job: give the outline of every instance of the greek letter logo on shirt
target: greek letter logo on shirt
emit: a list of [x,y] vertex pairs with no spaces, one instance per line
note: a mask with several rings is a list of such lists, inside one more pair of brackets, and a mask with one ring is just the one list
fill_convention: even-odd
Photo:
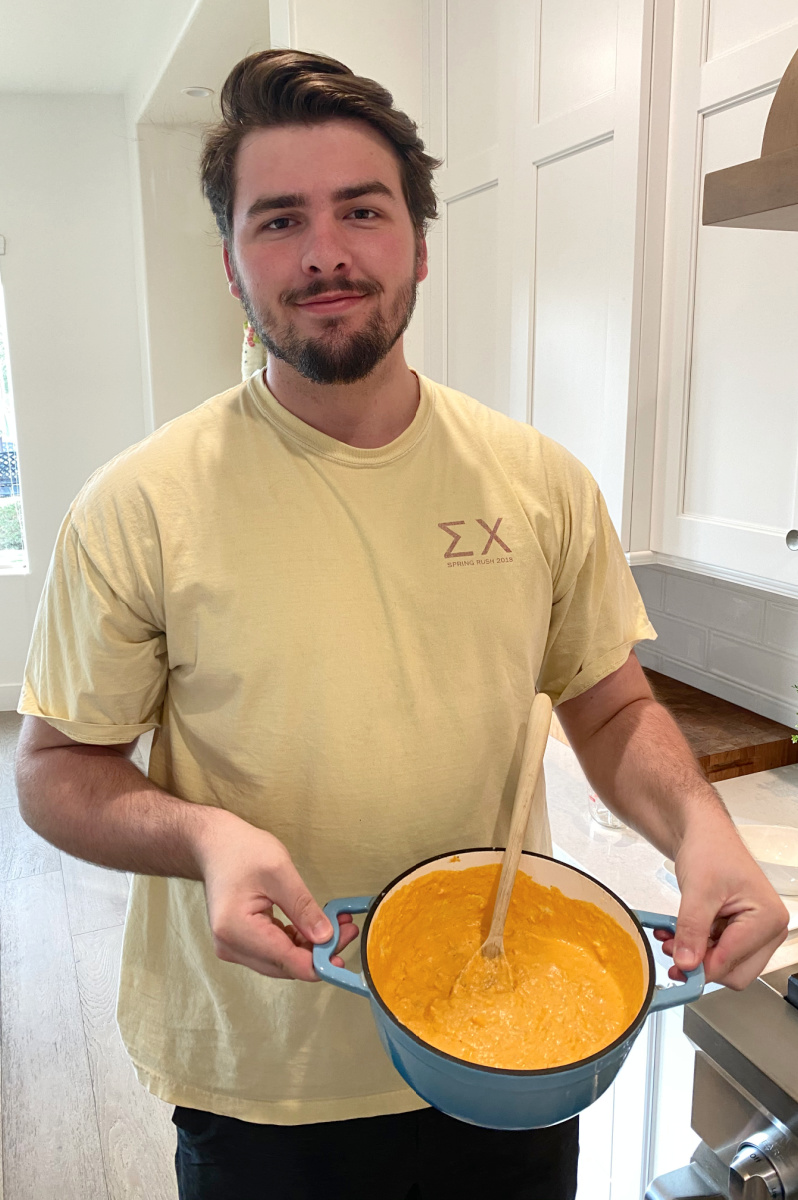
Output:
[[[495,557],[487,558],[489,550],[494,543],[509,556],[513,553],[511,549],[499,535],[498,530],[503,518],[499,517],[492,526],[479,517],[472,521],[458,520],[438,523],[438,527],[450,537],[451,541],[443,556],[445,560],[472,559],[470,563],[449,561],[448,566],[463,565],[480,565],[486,562],[499,562],[512,561],[512,557]],[[470,528],[474,523],[488,533],[488,539],[477,556],[474,549],[455,549],[461,541],[472,546],[483,543],[483,535],[479,534],[480,542],[475,544],[476,532]],[[456,531],[456,526],[469,526],[463,533]]]

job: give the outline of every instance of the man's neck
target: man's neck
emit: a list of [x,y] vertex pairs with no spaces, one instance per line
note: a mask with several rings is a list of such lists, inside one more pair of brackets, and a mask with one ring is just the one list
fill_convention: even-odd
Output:
[[420,393],[418,379],[405,363],[401,340],[366,379],[350,385],[321,385],[310,382],[287,364],[270,355],[264,375],[269,390],[281,406],[312,427],[347,445],[363,448],[375,448],[387,445],[398,437],[409,427],[417,411]]

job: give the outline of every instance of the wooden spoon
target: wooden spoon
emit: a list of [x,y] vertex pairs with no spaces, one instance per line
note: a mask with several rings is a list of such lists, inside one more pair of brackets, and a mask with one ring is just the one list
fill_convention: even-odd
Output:
[[508,838],[502,861],[501,873],[488,936],[480,948],[468,961],[455,982],[452,992],[465,988],[472,990],[491,988],[497,991],[508,991],[513,989],[512,972],[504,951],[503,933],[529,819],[533,799],[536,792],[551,722],[552,706],[550,698],[543,692],[534,696],[530,711],[514,801]]

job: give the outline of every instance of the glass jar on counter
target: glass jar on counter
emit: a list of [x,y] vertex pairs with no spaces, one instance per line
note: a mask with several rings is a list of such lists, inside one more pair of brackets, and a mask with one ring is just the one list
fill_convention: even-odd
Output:
[[597,822],[600,826],[610,829],[621,829],[626,828],[624,824],[600,799],[595,793],[590,792],[588,796],[588,807],[591,818]]

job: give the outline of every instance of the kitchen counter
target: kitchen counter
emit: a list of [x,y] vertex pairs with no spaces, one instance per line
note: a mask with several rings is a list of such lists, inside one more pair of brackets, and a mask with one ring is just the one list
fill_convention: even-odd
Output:
[[[665,867],[663,854],[631,829],[611,830],[600,826],[589,816],[588,797],[592,790],[571,748],[550,737],[544,763],[554,856],[593,875],[616,893],[631,907],[677,915],[679,905],[679,893],[675,878]],[[715,785],[735,821],[740,824],[780,824],[798,827],[798,763],[722,781]],[[782,897],[791,914],[791,932],[787,942],[772,958],[766,969],[774,969],[798,954],[798,897]]]

